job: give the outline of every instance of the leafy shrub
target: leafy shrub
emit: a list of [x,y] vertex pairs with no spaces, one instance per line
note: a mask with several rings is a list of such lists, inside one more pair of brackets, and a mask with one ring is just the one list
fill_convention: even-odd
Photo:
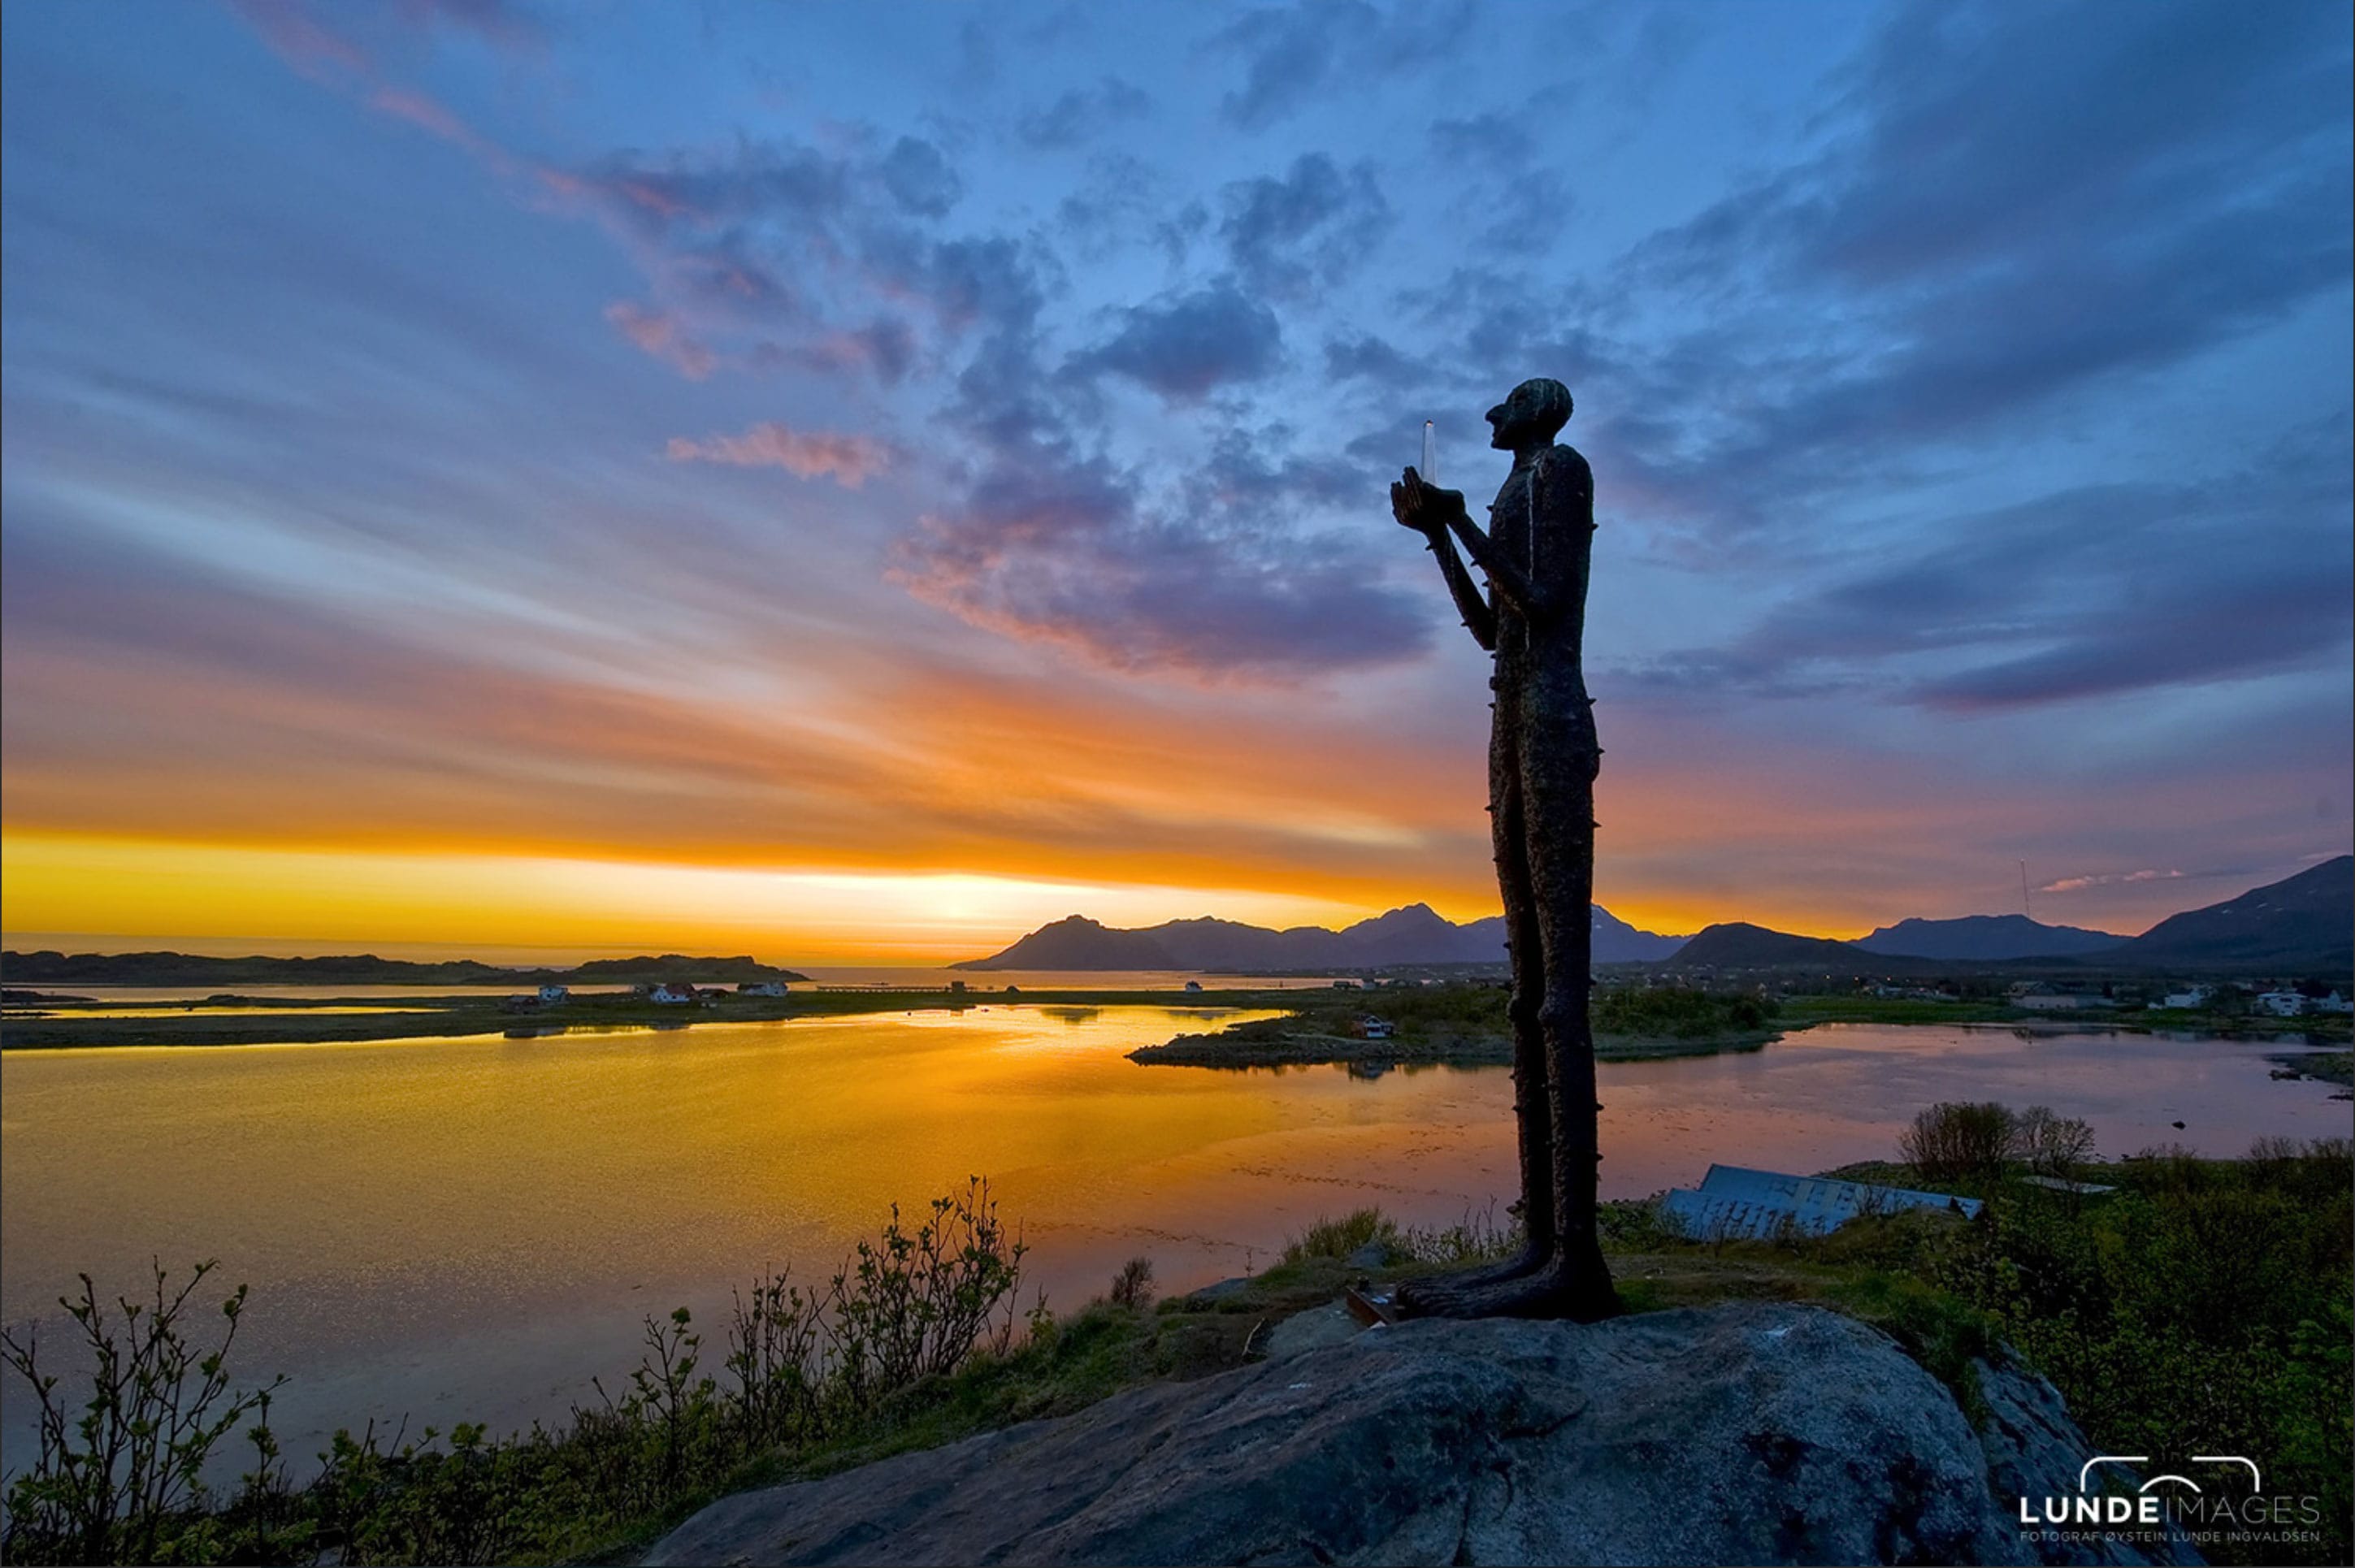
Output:
[[1140,1311],[1150,1305],[1154,1295],[1152,1285],[1154,1268],[1150,1258],[1140,1256],[1129,1259],[1113,1278],[1107,1297],[1113,1306]]
[[1999,1177],[2015,1139],[2017,1120],[2010,1109],[1998,1103],[1940,1102],[1919,1112],[1911,1126],[1899,1136],[1902,1158],[1917,1169],[1923,1179],[1934,1181]]
[[1749,994],[1721,994],[1691,988],[1630,986],[1595,991],[1589,1009],[1592,1026],[1597,1033],[1657,1038],[1697,1038],[1732,1032],[1754,1032],[1766,1026],[1780,1010],[1774,1000]]
[[[721,1382],[702,1371],[703,1340],[687,1308],[645,1319],[643,1358],[617,1393],[592,1379],[601,1403],[574,1408],[564,1423],[500,1438],[470,1423],[407,1441],[405,1428],[338,1430],[308,1485],[292,1485],[266,1422],[272,1384],[231,1394],[226,1362],[246,1294],[242,1287],[223,1307],[229,1326],[208,1353],[191,1345],[181,1318],[209,1262],[175,1293],[159,1266],[153,1306],[121,1301],[119,1327],[85,1276],[82,1299],[64,1302],[94,1355],[91,1393],[77,1421],[56,1377],[40,1372],[34,1337],[5,1334],[5,1361],[35,1389],[43,1414],[35,1465],[11,1484],[0,1556],[12,1563],[480,1563],[578,1556],[711,1491],[749,1461],[780,1448],[801,1450],[878,1421],[890,1403],[1013,1342],[1023,1245],[1000,1221],[986,1184],[975,1178],[963,1192],[938,1199],[911,1234],[896,1208],[878,1238],[860,1242],[822,1293],[805,1293],[777,1272],[736,1293]],[[213,1498],[199,1480],[212,1450],[250,1414],[257,1466],[229,1497]],[[1034,1330],[1046,1319],[1043,1297],[1029,1315]]]
[[[2179,1150],[2159,1150],[2112,1168],[2116,1195],[2083,1204],[2030,1188],[2008,1188],[1972,1225],[1944,1227],[1915,1264],[1924,1277],[1994,1317],[2002,1339],[2058,1385],[2089,1438],[2105,1452],[2264,1454],[2268,1492],[2318,1496],[2326,1529],[2319,1543],[2263,1545],[2264,1560],[2345,1562],[2355,1500],[2348,1461],[2355,1447],[2354,1303],[2355,1166],[2346,1139],[2327,1139],[2294,1149],[2273,1145],[2250,1161],[2207,1160]],[[2230,1559],[2230,1542],[2205,1549]]]
[[2060,1117],[2048,1107],[2032,1106],[2019,1115],[2013,1135],[2012,1151],[2034,1174],[2059,1180],[2072,1180],[2073,1171],[2094,1155],[2096,1141],[2091,1125],[2080,1118]]
[[37,1453],[33,1467],[9,1487],[5,1556],[25,1562],[27,1550],[53,1560],[97,1563],[160,1561],[167,1531],[205,1500],[200,1477],[214,1449],[251,1412],[262,1415],[254,1438],[265,1477],[275,1450],[266,1425],[269,1397],[283,1378],[255,1390],[230,1393],[227,1364],[248,1291],[241,1286],[220,1305],[225,1325],[214,1349],[199,1350],[183,1322],[191,1297],[218,1264],[207,1260],[176,1290],[159,1262],[154,1268],[152,1300],[101,1302],[91,1276],[81,1275],[82,1296],[60,1300],[91,1357],[91,1393],[77,1417],[58,1392],[59,1379],[38,1372],[37,1334],[0,1331],[0,1355],[30,1384],[38,1404]]

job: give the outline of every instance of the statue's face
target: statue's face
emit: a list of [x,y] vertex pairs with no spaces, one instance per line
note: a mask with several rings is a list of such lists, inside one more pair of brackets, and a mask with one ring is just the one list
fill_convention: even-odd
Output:
[[1539,414],[1533,399],[1517,388],[1505,401],[1488,410],[1485,417],[1492,426],[1492,447],[1499,450],[1515,450],[1525,435],[1531,433]]
[[1567,389],[1559,383],[1539,377],[1518,386],[1504,402],[1490,409],[1486,416],[1492,426],[1492,447],[1515,451],[1550,442],[1571,415]]

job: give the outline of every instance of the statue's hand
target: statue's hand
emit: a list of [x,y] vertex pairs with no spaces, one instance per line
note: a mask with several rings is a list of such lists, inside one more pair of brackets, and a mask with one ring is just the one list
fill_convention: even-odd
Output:
[[1461,492],[1442,490],[1429,484],[1410,466],[1403,471],[1401,481],[1391,488],[1394,518],[1402,525],[1431,535],[1445,531],[1453,518],[1465,514],[1465,502]]

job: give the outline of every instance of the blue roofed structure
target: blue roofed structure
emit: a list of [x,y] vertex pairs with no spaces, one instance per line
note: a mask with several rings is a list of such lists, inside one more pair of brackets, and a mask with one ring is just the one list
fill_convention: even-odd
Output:
[[1660,1214],[1665,1224],[1694,1239],[1769,1239],[1785,1235],[1822,1235],[1861,1215],[1914,1210],[1952,1212],[1974,1219],[1983,1206],[1979,1200],[1865,1183],[1712,1164],[1699,1190],[1674,1189],[1661,1201]]

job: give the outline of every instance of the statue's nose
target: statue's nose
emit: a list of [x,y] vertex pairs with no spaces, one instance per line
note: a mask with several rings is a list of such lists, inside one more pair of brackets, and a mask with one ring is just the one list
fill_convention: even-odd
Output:
[[1490,423],[1501,423],[1507,413],[1505,405],[1497,405],[1488,409],[1484,417]]

